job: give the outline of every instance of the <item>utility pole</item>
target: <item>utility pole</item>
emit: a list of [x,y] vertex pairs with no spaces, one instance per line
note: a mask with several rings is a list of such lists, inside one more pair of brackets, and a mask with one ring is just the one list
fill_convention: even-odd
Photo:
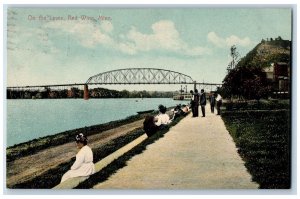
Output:
[[239,54],[237,51],[237,49],[235,45],[234,45],[230,47],[230,55],[232,58],[232,60],[228,65],[227,69],[228,73],[233,69],[235,68],[237,63],[238,63],[240,55]]

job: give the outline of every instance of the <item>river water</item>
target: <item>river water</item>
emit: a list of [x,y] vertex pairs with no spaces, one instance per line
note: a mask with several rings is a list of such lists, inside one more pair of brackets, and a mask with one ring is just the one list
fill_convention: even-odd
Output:
[[14,100],[7,100],[7,118],[6,116],[7,126],[6,139],[7,141],[6,146],[10,146],[44,136],[51,135],[68,130],[104,123],[125,118],[138,113],[135,112],[153,109],[157,111],[159,103],[168,107],[173,106],[181,102],[168,98],[146,98],[144,99],[91,99],[87,100],[79,99],[40,99],[34,100],[30,99]]

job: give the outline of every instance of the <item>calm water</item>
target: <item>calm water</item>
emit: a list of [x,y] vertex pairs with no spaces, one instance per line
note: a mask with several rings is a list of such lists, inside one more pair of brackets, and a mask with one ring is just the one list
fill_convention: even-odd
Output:
[[179,102],[172,99],[164,98],[157,99],[92,99],[88,100],[78,99],[53,99],[31,100],[7,100],[7,146],[11,146],[20,143],[36,138],[54,134],[64,131],[87,126],[104,123],[115,120],[123,119],[129,116],[137,114],[136,112],[146,110],[153,109],[157,110],[158,105],[162,104],[169,107],[179,103]]

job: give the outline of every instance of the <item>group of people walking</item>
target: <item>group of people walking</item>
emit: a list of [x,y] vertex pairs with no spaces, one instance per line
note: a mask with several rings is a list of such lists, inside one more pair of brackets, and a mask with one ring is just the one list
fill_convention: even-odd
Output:
[[[205,117],[205,109],[207,98],[206,100],[206,95],[203,88],[202,90],[201,88],[201,93],[199,94],[197,89],[193,90],[190,91],[191,97],[191,104],[192,114],[193,116],[191,117],[198,117],[199,115],[199,104],[201,107],[202,117]],[[211,108],[211,113],[214,113],[215,105],[216,103],[217,107],[217,115],[220,115],[221,110],[220,110],[222,103],[222,98],[220,94],[214,94],[214,93],[209,96],[209,100]]]

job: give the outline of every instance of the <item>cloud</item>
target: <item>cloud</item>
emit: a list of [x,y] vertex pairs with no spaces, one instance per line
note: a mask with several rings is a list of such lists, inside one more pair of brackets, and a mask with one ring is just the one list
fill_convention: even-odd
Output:
[[233,45],[248,46],[251,44],[251,39],[250,41],[249,37],[245,37],[244,39],[241,39],[234,35],[231,36],[227,38],[226,37],[226,41],[227,45],[231,46]]
[[[189,56],[200,56],[208,52],[208,50],[202,47],[198,46],[193,47],[189,45],[181,39],[179,33],[176,28],[174,22],[167,20],[162,20],[155,23],[151,26],[153,32],[150,34],[144,34],[138,31],[136,27],[132,27],[125,37],[129,41],[125,41],[128,43],[122,43],[119,45],[123,47],[126,46],[130,46],[132,50],[130,51],[131,53],[146,52],[157,50],[161,50]],[[124,38],[124,35],[121,36]]]
[[137,51],[133,43],[127,42],[126,43],[122,43],[118,44],[118,49],[122,52],[126,54],[134,55],[137,54]]
[[109,21],[104,21],[102,22],[101,23],[101,28],[104,32],[109,33],[113,31],[113,26],[111,22]]
[[68,33],[76,38],[81,45],[87,48],[93,48],[100,45],[116,50],[129,55],[135,55],[141,52],[160,51],[171,52],[177,54],[189,56],[200,56],[209,52],[206,48],[199,46],[190,46],[180,38],[180,35],[172,21],[166,20],[161,20],[151,25],[152,33],[148,34],[141,33],[134,25],[127,33],[120,34],[118,39],[112,37],[114,28],[112,22],[106,21],[99,23],[92,21],[77,21],[73,22],[67,21],[56,21],[50,22],[45,25],[45,28],[55,29]]
[[212,43],[218,47],[221,47],[226,46],[225,40],[221,38],[214,32],[209,32],[211,33],[208,33],[207,37],[208,41]]
[[219,36],[214,32],[209,32],[207,36],[208,41],[212,43],[216,46],[220,48],[225,48],[233,45],[237,45],[245,47],[251,45],[252,43],[249,37],[242,38],[242,39],[237,36],[233,35],[229,36],[231,37],[223,38]]
[[113,30],[113,26],[110,22],[104,23],[100,25],[97,23],[93,21],[53,21],[48,23],[43,27],[47,28],[59,30],[67,33],[74,37],[82,46],[89,48],[93,48],[97,46],[98,45],[112,45],[114,42],[112,38],[107,33],[111,32]]
[[166,50],[175,51],[179,50],[184,44],[179,37],[179,34],[174,25],[173,22],[169,21],[161,21],[154,23],[152,26],[153,34],[144,34],[137,31],[135,27],[132,27],[130,31],[128,32],[127,37],[127,38],[135,44],[135,48],[140,51],[147,51],[157,49],[162,49]]
[[35,28],[28,27],[16,26],[14,30],[16,31],[13,33],[9,33],[7,38],[8,42],[8,50],[13,51],[30,51],[34,53],[40,52],[47,53],[57,53],[61,51],[55,47],[53,42],[49,39],[49,36],[47,32],[42,28],[41,27]]

